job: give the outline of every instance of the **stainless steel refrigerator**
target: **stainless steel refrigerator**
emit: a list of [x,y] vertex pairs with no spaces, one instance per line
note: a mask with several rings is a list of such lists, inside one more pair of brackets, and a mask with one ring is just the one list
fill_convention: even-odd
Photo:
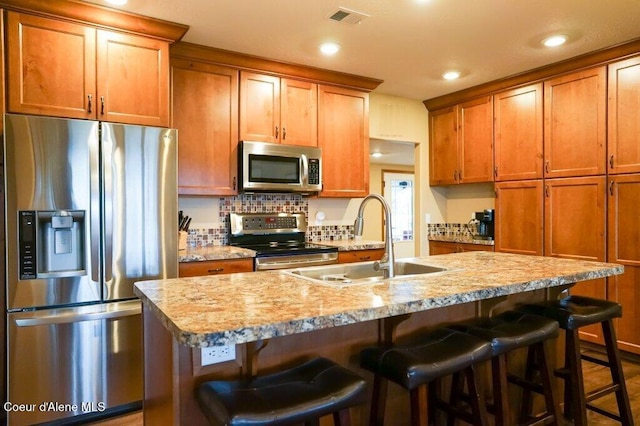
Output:
[[[91,416],[136,405],[142,400],[142,342],[141,307],[133,292],[133,283],[140,280],[177,277],[177,136],[175,130],[89,121],[5,114],[5,135],[6,331],[8,420],[10,425],[29,424],[65,419],[79,420],[81,415]],[[17,404],[25,404],[20,412]]]

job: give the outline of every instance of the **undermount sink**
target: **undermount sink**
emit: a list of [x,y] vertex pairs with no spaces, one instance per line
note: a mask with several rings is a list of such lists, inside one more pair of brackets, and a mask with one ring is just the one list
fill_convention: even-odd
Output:
[[[282,271],[285,273],[298,277],[325,284],[337,286],[345,286],[361,284],[374,283],[389,280],[394,278],[384,278],[382,270],[374,270],[374,261],[366,262],[351,263],[311,267],[293,269]],[[397,261],[395,264],[395,278],[435,273],[447,270],[446,269],[437,267],[404,261]]]

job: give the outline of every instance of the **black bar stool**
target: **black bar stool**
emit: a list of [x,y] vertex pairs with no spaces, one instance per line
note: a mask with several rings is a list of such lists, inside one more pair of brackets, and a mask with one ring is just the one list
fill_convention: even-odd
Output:
[[[507,384],[509,382],[524,388],[518,425],[527,425],[542,422],[558,425],[561,420],[561,415],[554,393],[554,387],[552,381],[552,366],[550,365],[545,342],[558,336],[559,322],[541,316],[513,311],[508,311],[493,317],[469,323],[456,324],[450,327],[487,340],[491,343],[493,354],[492,362],[493,403],[489,411],[495,415],[495,421],[497,426],[506,426],[511,424],[509,409],[509,395]],[[510,352],[528,347],[525,376],[524,378],[509,374],[507,370],[507,356]],[[532,391],[542,394],[545,400],[546,411],[537,415],[532,415]],[[452,389],[451,403],[455,405],[463,392],[455,374]],[[541,384],[533,381],[536,370],[539,374]]]
[[[561,300],[532,305],[526,305],[518,309],[524,311],[546,316],[559,322],[560,327],[565,330],[566,339],[565,362],[564,367],[556,371],[556,376],[565,380],[564,407],[564,413],[567,418],[574,421],[574,425],[587,425],[586,408],[618,421],[625,426],[634,425],[613,324],[613,319],[622,316],[622,308],[619,304],[604,300],[578,296],[570,296]],[[578,330],[582,327],[597,323],[601,324],[604,337],[607,360],[602,360],[585,354],[581,354]],[[612,380],[611,384],[586,393],[582,373],[582,360],[592,362],[606,367],[610,369]],[[595,400],[615,392],[619,414],[613,413],[590,403]]]
[[[490,344],[486,340],[452,329],[442,328],[418,337],[409,344],[395,347],[373,347],[362,350],[360,356],[361,366],[375,373],[370,420],[370,425],[382,425],[384,420],[387,380],[396,383],[410,392],[411,417],[412,426],[426,424],[426,419],[433,421],[435,408],[441,409],[474,425],[487,425],[486,408],[475,366],[480,362],[490,359],[492,355]],[[436,396],[437,380],[460,371],[464,371],[470,395],[472,414],[456,409]]]
[[211,381],[202,383],[196,390],[196,397],[203,412],[211,425],[282,425],[296,423],[317,424],[320,417],[332,414],[336,425],[350,425],[349,407],[366,402],[366,383],[361,377],[325,358],[316,358],[301,365],[288,370],[256,378],[249,382],[241,381]]

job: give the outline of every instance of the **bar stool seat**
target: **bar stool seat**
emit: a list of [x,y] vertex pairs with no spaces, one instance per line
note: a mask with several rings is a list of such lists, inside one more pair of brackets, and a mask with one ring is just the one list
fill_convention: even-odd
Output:
[[[490,359],[492,355],[490,344],[486,340],[458,331],[446,328],[441,328],[416,338],[408,344],[394,347],[373,347],[362,350],[360,354],[361,366],[375,373],[372,405],[371,409],[370,424],[383,424],[386,393],[386,380],[391,381],[410,391],[412,425],[423,424],[425,414],[432,419],[434,408],[448,409],[442,401],[437,401],[434,394],[435,386],[428,388],[435,381],[456,372],[464,371],[473,401],[474,412],[473,418],[463,417],[466,421],[479,425],[486,425],[486,409],[482,393],[478,388],[479,382],[475,368],[477,363]],[[428,407],[437,402],[437,407]],[[462,417],[467,413],[459,413]]]
[[212,425],[279,425],[304,422],[315,422],[318,418],[330,414],[334,414],[334,424],[349,423],[348,408],[366,401],[366,383],[361,377],[325,358],[315,358],[299,366],[280,372],[256,378],[249,383],[241,381],[211,381],[202,383],[196,390],[196,397],[203,412]]
[[[564,408],[565,417],[573,421],[575,425],[587,425],[587,419],[586,408],[616,420],[625,426],[634,425],[623,373],[620,355],[613,325],[613,319],[622,316],[622,308],[619,304],[610,301],[581,296],[572,295],[561,300],[522,306],[519,310],[545,316],[557,320],[561,328],[565,330],[566,341],[565,350],[565,364],[563,368],[556,370],[556,376],[565,380]],[[581,327],[601,323],[607,356],[606,360],[581,353],[580,342],[578,332]],[[585,392],[582,368],[582,360],[598,364],[609,368],[611,372],[612,383],[589,392]],[[614,413],[591,404],[591,402],[611,393],[615,393],[618,407],[618,414]]]
[[[514,311],[507,311],[496,316],[468,323],[457,324],[451,327],[490,341],[493,355],[492,370],[494,404],[491,411],[496,415],[496,425],[510,425],[508,381],[524,388],[519,424],[531,424],[543,421],[558,424],[561,417],[554,393],[552,381],[552,369],[544,343],[557,337],[559,333],[559,325],[557,321],[542,316]],[[507,371],[507,354],[522,348],[528,348],[525,377],[509,375]],[[546,411],[536,416],[531,416],[531,390],[540,393],[545,397]],[[461,390],[459,385],[452,388],[452,404],[456,401]],[[539,373],[541,386],[533,381],[536,369]]]

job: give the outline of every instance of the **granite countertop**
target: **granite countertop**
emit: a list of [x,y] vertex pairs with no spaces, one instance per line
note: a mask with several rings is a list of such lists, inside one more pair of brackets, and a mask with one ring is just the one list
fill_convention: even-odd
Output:
[[194,262],[210,260],[223,260],[255,257],[255,251],[232,246],[208,246],[202,247],[187,248],[186,250],[178,252],[179,262]]
[[385,248],[385,243],[382,241],[367,240],[355,239],[349,239],[345,240],[330,240],[314,241],[315,244],[328,246],[333,247],[337,247],[339,251],[350,251],[359,250],[376,249]]
[[418,263],[446,268],[443,272],[410,277],[400,277],[372,284],[338,287],[317,283],[278,271],[271,271],[138,282],[135,286],[135,293],[166,327],[178,342],[193,347],[236,344],[377,319],[556,286],[563,286],[580,281],[621,274],[624,266],[615,264],[545,257],[474,251],[411,259]]
[[429,241],[433,241],[450,242],[458,243],[473,244],[495,246],[495,240],[478,239],[471,235],[458,235],[454,236],[438,235],[430,235],[428,238]]

